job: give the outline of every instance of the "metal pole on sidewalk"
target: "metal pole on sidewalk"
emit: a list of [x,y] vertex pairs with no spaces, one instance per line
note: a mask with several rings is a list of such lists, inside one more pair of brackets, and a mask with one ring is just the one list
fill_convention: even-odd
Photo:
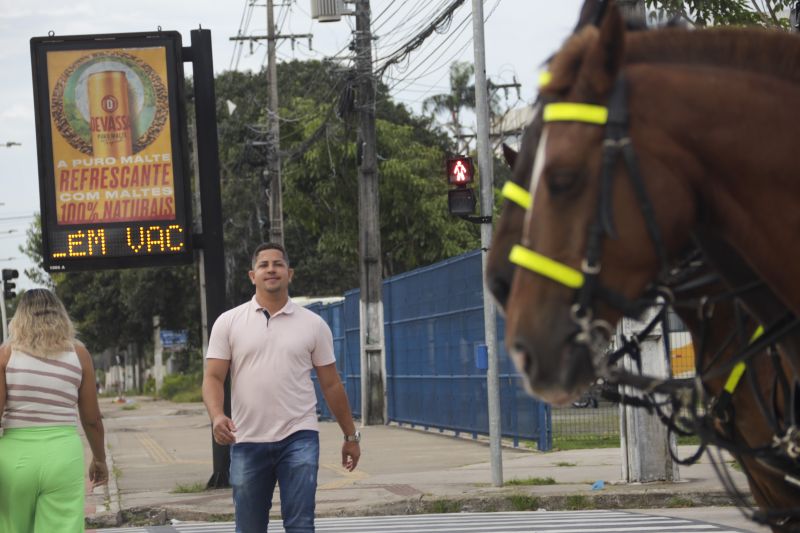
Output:
[[[481,216],[491,217],[493,210],[493,171],[491,149],[489,142],[489,130],[488,87],[485,68],[484,19],[482,0],[472,0],[473,35],[475,72],[475,94],[476,100],[478,163],[480,175],[481,199]],[[496,315],[494,302],[484,283],[483,294],[485,339],[488,353],[487,379],[488,409],[492,478],[493,486],[503,486],[502,467],[500,411],[499,374],[496,339]],[[491,243],[492,225],[490,221],[481,223],[482,279],[485,279],[488,251]]]
[[[217,127],[215,114],[216,104],[210,30],[191,30],[191,47],[183,50],[184,61],[191,61],[193,66],[195,99],[196,133],[202,222],[203,233],[201,238],[203,266],[201,272],[205,278],[200,280],[205,289],[205,294],[208,329],[225,309],[225,269],[220,187]],[[221,488],[229,486],[229,468],[230,464],[229,447],[216,444],[212,437],[213,472],[207,484],[207,488]],[[230,372],[224,384],[224,411],[227,416],[231,414],[230,382]],[[205,282],[213,279],[213,283]]]

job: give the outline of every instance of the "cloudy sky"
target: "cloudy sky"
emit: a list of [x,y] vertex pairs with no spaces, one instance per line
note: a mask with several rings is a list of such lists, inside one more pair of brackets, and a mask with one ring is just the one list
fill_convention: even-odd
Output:
[[[199,27],[212,31],[215,71],[260,69],[266,58],[265,41],[239,46],[228,38],[238,35],[263,35],[266,31],[265,1],[239,0],[74,0],[66,3],[61,0],[0,0],[0,203],[0,266],[22,270],[33,265],[17,248],[25,242],[25,232],[39,208],[38,175],[29,40],[46,34],[73,35],[164,30],[176,30],[182,34],[185,46],[189,45],[190,31]],[[487,76],[498,84],[517,81],[523,86],[519,99],[514,91],[508,93],[508,103],[523,106],[534,99],[537,67],[563,41],[574,23],[582,0],[484,0]],[[449,25],[433,35],[402,64],[388,70],[383,79],[392,90],[395,99],[419,112],[424,98],[448,91],[448,67],[453,60],[473,61],[471,1],[467,0],[456,10]],[[279,41],[278,60],[340,57],[346,66],[349,55],[347,48],[354,24],[351,16],[332,23],[313,22],[310,17],[311,0],[276,0],[275,15],[280,34],[313,34],[310,44],[306,38]],[[453,0],[372,0],[372,28],[377,38],[374,53],[378,63],[408,42]],[[17,286],[32,287],[31,281],[22,278]],[[8,148],[5,143],[21,143]],[[186,65],[187,76],[191,74],[190,66]]]

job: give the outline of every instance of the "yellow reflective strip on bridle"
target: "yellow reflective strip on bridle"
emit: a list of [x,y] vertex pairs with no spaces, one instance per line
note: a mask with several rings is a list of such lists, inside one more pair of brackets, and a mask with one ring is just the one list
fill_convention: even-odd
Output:
[[552,79],[552,73],[548,71],[541,71],[538,76],[538,88],[542,88],[548,85]]
[[601,125],[606,124],[608,117],[608,109],[602,106],[578,103],[552,103],[544,106],[543,115],[543,119],[545,123],[549,122],[572,121]]
[[755,331],[751,337],[750,341],[750,345],[751,344],[757,340],[757,339],[763,335],[764,331],[764,330],[763,326],[759,326]]
[[505,183],[501,193],[503,197],[515,203],[524,209],[528,209],[532,204],[532,196],[526,189],[510,181]]
[[[746,369],[746,364],[743,362],[739,362],[733,368],[724,386],[724,390],[732,395]],[[761,336],[764,332],[763,326],[759,326],[753,334],[750,340],[750,345]]]
[[512,263],[527,269],[558,282],[568,287],[576,289],[581,287],[584,282],[584,277],[581,272],[544,256],[520,245],[515,245],[510,252],[509,259]]

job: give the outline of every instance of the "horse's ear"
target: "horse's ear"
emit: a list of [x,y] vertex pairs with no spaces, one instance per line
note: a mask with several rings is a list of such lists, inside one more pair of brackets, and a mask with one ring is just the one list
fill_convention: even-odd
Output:
[[611,90],[623,61],[625,37],[625,24],[616,3],[611,2],[608,7],[602,19],[598,39],[589,47],[579,75],[578,86],[591,92],[590,97],[601,97],[607,95]]
[[513,149],[505,143],[502,143],[502,148],[504,157],[507,164],[512,170],[518,154],[518,152]]
[[578,20],[572,32],[576,33],[585,26],[591,24],[597,25],[602,16],[607,0],[584,0],[584,2],[580,12]]

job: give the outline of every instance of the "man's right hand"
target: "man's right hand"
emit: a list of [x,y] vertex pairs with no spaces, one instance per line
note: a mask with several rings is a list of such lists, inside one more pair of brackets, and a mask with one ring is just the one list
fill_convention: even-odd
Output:
[[232,420],[223,414],[215,417],[212,423],[212,432],[214,440],[220,445],[227,445],[234,444],[236,441],[235,436],[236,428]]

